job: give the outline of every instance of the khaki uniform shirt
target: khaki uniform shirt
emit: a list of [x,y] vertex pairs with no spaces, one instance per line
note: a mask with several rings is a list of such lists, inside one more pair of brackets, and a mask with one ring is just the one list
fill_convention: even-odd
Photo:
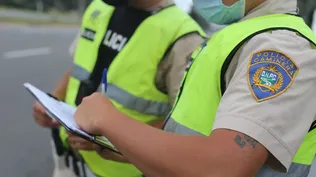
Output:
[[[227,89],[222,99],[217,112],[214,129],[219,129],[226,128],[238,131],[252,137],[262,144],[270,153],[272,167],[280,171],[284,171],[288,170],[292,160],[315,118],[316,112],[316,96],[315,92],[316,84],[316,51],[312,49],[310,42],[293,32],[285,30],[277,30],[257,35],[248,41],[235,55],[227,71],[226,76]],[[251,83],[248,82],[249,77],[248,68],[253,54],[260,53],[269,50],[277,54],[287,57],[296,64],[298,68],[296,78],[292,79],[293,83],[289,83],[289,87],[273,97],[262,101],[257,101],[251,88]],[[268,0],[247,14],[242,20],[265,15],[279,13],[296,13],[296,0]]]
[[[200,35],[196,33],[192,33],[181,38],[177,41],[175,43],[167,54],[165,58],[162,59],[158,67],[155,79],[155,83],[157,88],[164,93],[167,93],[169,96],[169,101],[172,106],[177,95],[178,89],[181,82],[183,74],[187,64],[187,57],[205,40]],[[148,9],[148,11],[155,11],[173,4],[173,0],[165,0],[158,4]],[[70,49],[70,54],[73,55],[79,36],[78,35],[71,45]]]

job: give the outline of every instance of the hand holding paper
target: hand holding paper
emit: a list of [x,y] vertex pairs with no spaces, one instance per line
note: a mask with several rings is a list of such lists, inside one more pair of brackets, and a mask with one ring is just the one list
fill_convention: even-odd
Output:
[[68,144],[71,146],[72,150],[81,150],[90,151],[94,150],[94,146],[93,143],[87,140],[75,135],[70,132],[67,132],[68,136]]
[[36,102],[33,106],[32,110],[32,114],[34,118],[36,123],[40,125],[41,127],[48,128],[55,128],[60,127],[61,124],[57,121],[48,116],[44,107],[38,102]]
[[[74,115],[77,109],[63,102],[54,99],[49,96],[44,92],[35,87],[29,83],[25,83],[24,86],[38,101],[45,109],[49,116],[55,119],[65,127],[69,131],[75,135],[107,148],[119,153],[117,149],[104,137],[93,136],[92,134],[100,134],[95,131],[88,131],[86,132],[79,128],[74,119]],[[89,111],[83,110],[78,112],[80,112],[80,116],[82,120],[86,119],[89,120],[89,118],[94,118],[94,115],[91,115]],[[88,104],[95,109],[99,108],[104,110],[101,105],[95,106],[99,102]],[[107,98],[100,94],[103,100]],[[95,122],[96,119],[92,119],[91,121]],[[89,126],[90,124],[86,124]],[[92,111],[94,110],[89,110]],[[91,129],[86,129],[89,130]]]
[[79,127],[86,132],[96,135],[101,135],[102,133],[102,126],[106,124],[113,124],[112,119],[116,117],[117,114],[121,114],[115,107],[109,99],[102,94],[100,93],[95,93],[90,96],[86,97],[85,97],[81,104],[78,107],[76,112],[75,113],[75,120]]

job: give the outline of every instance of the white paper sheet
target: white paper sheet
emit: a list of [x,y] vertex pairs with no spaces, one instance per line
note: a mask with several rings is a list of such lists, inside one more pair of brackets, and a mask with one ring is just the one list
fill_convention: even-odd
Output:
[[118,152],[118,150],[111,144],[107,138],[99,136],[98,137],[90,135],[78,128],[78,126],[75,121],[74,118],[74,114],[76,110],[76,108],[75,108],[70,105],[63,102],[57,100],[47,95],[46,93],[35,87],[32,84],[28,83],[23,83],[24,86],[35,98],[37,100],[44,106],[47,112],[50,117],[55,119],[68,128],[81,135],[89,139],[90,141],[99,143]]
[[48,113],[54,115],[49,115],[53,118],[58,120],[56,121],[60,121],[64,124],[69,128],[78,132],[86,136],[91,137],[93,137],[79,129],[77,125],[74,120],[74,114],[76,110],[76,108],[72,107],[72,106],[60,101],[54,99],[49,96],[44,92],[40,90],[32,85],[28,83],[23,84],[36,98],[47,110]]

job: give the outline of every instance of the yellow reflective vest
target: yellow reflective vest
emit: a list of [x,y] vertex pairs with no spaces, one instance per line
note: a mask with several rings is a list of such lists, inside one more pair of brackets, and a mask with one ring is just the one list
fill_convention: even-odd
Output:
[[[96,91],[96,85],[89,86],[91,78],[101,77],[101,73],[98,75],[94,75],[95,68],[101,60],[107,60],[107,55],[100,55],[101,45],[107,46],[117,52],[113,60],[108,67],[108,80],[107,95],[119,110],[129,116],[144,123],[151,123],[163,119],[170,110],[168,95],[158,90],[155,85],[155,77],[159,63],[164,57],[170,48],[177,40],[185,35],[195,32],[204,35],[203,31],[197,23],[188,15],[176,6],[170,6],[151,14],[142,20],[133,33],[128,39],[107,29],[111,20],[118,9],[108,5],[100,0],[94,0],[89,6],[85,12],[82,23],[81,32],[81,37],[78,42],[74,59],[74,65],[72,69],[72,75],[69,81],[65,101],[73,106],[77,106],[81,98],[89,93]],[[106,177],[128,177],[141,176],[141,172],[136,169],[133,165],[106,160],[99,156],[96,152],[79,151],[85,162],[95,175]],[[65,129],[62,128],[60,132],[62,141],[67,147]],[[89,91],[85,93],[81,93],[82,87],[86,87]]]
[[[180,134],[209,136],[212,130],[216,112],[226,87],[223,81],[223,76],[228,65],[238,49],[250,39],[258,34],[274,30],[284,29],[294,31],[307,39],[315,46],[316,38],[314,34],[301,18],[293,15],[275,14],[255,18],[231,25],[214,34],[211,39],[192,54],[193,61],[185,75],[175,104],[169,117],[166,122],[164,129],[169,132]],[[308,134],[305,139],[293,160],[293,168],[291,172],[300,176],[307,173],[314,158],[316,150],[316,130],[311,130]],[[260,177],[273,176],[278,177],[279,172],[274,171],[270,169],[264,169],[262,175],[260,172]],[[207,82],[204,81],[207,77]]]

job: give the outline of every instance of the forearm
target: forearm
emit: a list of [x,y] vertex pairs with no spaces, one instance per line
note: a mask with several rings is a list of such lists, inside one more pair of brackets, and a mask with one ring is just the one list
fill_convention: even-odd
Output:
[[[169,177],[189,177],[194,176],[205,177],[224,177],[228,176],[233,177],[252,177],[263,163],[265,159],[258,159],[256,164],[248,164],[244,162],[232,162],[230,156],[237,155],[229,147],[229,143],[226,147],[226,142],[219,138],[196,136],[184,136],[167,133],[140,123],[136,121],[123,116],[117,119],[109,126],[104,125],[104,130],[103,135],[109,138],[109,139],[122,153],[126,158],[143,172],[146,176],[153,177],[158,177],[162,176]],[[245,166],[256,166],[253,168],[248,168],[252,170],[244,170],[240,171],[228,170],[228,165],[232,165],[236,163],[244,163]],[[216,144],[224,144],[220,147]],[[212,145],[208,143],[212,141]]]
[[55,88],[54,89],[51,94],[56,97],[60,100],[64,101],[66,96],[67,87],[69,80],[69,79],[71,75],[71,68],[69,68],[63,76],[58,81]]
[[[184,167],[181,161],[183,162],[187,160],[187,157],[182,156],[178,157],[175,153],[179,150],[175,144],[170,145],[170,142],[168,138],[172,138],[169,134],[162,132],[157,129],[154,129],[149,126],[140,123],[135,121],[128,118],[122,118],[125,120],[117,119],[115,125],[110,127],[117,127],[113,129],[109,127],[104,127],[105,129],[104,135],[119,149],[126,158],[143,172],[146,176],[153,177],[157,176],[174,177],[181,176],[181,171],[177,168]],[[192,168],[191,164],[189,169],[193,169]],[[116,131],[118,130],[125,130],[123,131]],[[175,173],[179,173],[179,175]]]

